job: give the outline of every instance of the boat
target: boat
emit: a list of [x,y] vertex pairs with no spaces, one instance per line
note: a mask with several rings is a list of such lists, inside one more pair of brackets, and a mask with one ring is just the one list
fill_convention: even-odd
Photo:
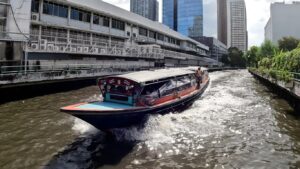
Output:
[[191,105],[196,99],[200,97],[207,87],[209,83],[208,69],[202,68],[203,73],[201,82],[196,78],[195,72],[197,68],[193,67],[188,67],[186,68],[172,68],[153,70],[134,72],[121,75],[111,76],[98,79],[98,83],[103,99],[102,101],[79,103],[61,108],[61,111],[69,114],[83,120],[97,128],[104,131],[116,128],[124,128],[140,124],[146,121],[150,114],[163,114],[178,110],[183,109]]

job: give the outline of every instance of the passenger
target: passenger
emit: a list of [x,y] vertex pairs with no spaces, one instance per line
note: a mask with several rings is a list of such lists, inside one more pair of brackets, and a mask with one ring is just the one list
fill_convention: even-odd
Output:
[[197,85],[198,83],[197,88],[200,88],[200,84],[202,83],[202,76],[203,72],[202,71],[200,66],[196,71]]

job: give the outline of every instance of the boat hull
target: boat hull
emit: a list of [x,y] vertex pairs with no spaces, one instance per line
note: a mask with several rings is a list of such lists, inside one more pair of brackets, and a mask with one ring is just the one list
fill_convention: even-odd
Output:
[[189,106],[197,99],[201,96],[209,84],[208,80],[204,86],[192,95],[188,97],[177,100],[167,104],[155,107],[125,111],[112,112],[100,113],[97,111],[79,111],[73,112],[75,111],[60,110],[70,114],[88,123],[101,130],[106,130],[116,128],[123,128],[132,126],[142,124],[146,121],[149,115],[154,114],[165,114],[171,111],[176,111],[181,110]]

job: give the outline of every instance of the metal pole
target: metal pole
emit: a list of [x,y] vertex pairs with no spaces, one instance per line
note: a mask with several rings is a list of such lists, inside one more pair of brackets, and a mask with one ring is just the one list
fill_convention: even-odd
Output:
[[[25,74],[27,74],[27,68],[28,64],[27,66],[28,57],[28,53],[26,49],[25,52]],[[27,48],[27,47],[26,46],[26,48]]]

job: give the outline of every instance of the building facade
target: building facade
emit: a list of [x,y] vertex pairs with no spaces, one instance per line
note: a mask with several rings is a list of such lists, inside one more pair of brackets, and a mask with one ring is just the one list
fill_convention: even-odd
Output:
[[227,1],[225,0],[217,0],[217,22],[218,40],[227,45]]
[[14,46],[12,56],[19,53],[23,54],[20,59],[23,64],[25,60],[31,64],[38,62],[41,64],[51,64],[55,63],[66,64],[102,64],[105,66],[113,66],[117,64],[121,64],[125,66],[142,66],[144,65],[153,66],[157,63],[176,65],[205,65],[214,64],[212,59],[207,58],[209,49],[207,46],[170,29],[161,23],[155,22],[102,1],[96,0],[86,0],[83,6],[81,0],[29,0],[27,1],[17,0],[7,4],[12,6],[12,11],[8,10],[6,14],[5,24],[5,31],[0,39],[1,43],[0,47],[5,49],[13,43],[18,42],[22,47]]
[[227,55],[228,55],[228,50],[226,45],[217,39],[213,37],[209,37],[203,36],[202,37],[194,38],[195,40],[208,46],[209,48],[209,54],[211,58],[220,62],[222,58],[222,56]]
[[158,21],[159,13],[159,2],[156,0],[130,0],[130,11],[137,14],[154,21]]
[[278,2],[271,4],[270,11],[270,17],[265,27],[265,39],[272,41],[276,45],[281,38],[291,36],[300,39],[300,23],[296,21],[299,20],[300,12],[300,2],[294,2],[290,4],[289,4],[282,2]]
[[236,47],[240,50],[244,52],[247,51],[248,47],[248,41],[247,22],[247,18],[245,1],[243,0],[227,0],[227,46],[230,47]]
[[199,37],[203,36],[203,4],[202,0],[164,0],[163,3],[163,24],[167,25],[168,26],[172,29],[186,36],[193,37]]

